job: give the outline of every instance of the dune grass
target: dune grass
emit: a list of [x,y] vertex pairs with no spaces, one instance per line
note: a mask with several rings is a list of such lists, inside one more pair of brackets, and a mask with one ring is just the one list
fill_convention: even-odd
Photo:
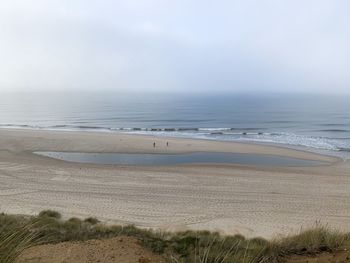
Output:
[[222,236],[217,233],[205,231],[190,231],[174,233],[167,233],[141,229],[134,226],[108,226],[101,223],[95,218],[90,217],[84,220],[73,218],[66,220],[61,219],[61,215],[55,211],[47,210],[42,212],[37,216],[19,216],[0,214],[0,263],[7,263],[14,262],[15,258],[25,249],[34,245],[46,243],[56,243],[66,241],[82,241],[92,239],[98,239],[114,237],[124,235],[136,237],[142,245],[156,253],[164,255],[170,262],[177,263],[248,263],[281,262],[287,255],[304,254],[315,254],[325,251],[332,251],[344,245],[350,245],[350,234],[345,234],[318,223],[313,228],[303,231],[298,234],[268,241],[262,238],[247,239],[241,235],[229,236]]
[[295,235],[291,235],[271,242],[272,248],[273,250],[277,250],[280,256],[286,255],[297,254],[315,254],[326,251],[330,252],[342,246],[350,246],[350,233],[343,233],[335,229],[331,229],[328,225],[324,225],[318,222],[316,222],[314,227],[310,229],[304,230],[301,229],[299,234]]
[[33,231],[36,227],[35,221],[31,222],[24,222],[17,225],[16,223],[16,218],[14,217],[7,218],[1,215],[0,234],[0,263],[9,263],[14,262],[17,257],[26,249],[32,246],[41,244],[41,240],[39,232]]

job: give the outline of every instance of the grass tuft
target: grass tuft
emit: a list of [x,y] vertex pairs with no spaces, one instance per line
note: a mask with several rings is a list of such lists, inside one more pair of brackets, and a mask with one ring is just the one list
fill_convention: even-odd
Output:
[[93,217],[89,217],[85,219],[84,222],[89,223],[93,225],[95,225],[101,222],[97,219]]
[[60,219],[62,217],[60,213],[56,211],[50,210],[44,210],[39,213],[39,217],[46,217]]
[[8,220],[1,220],[2,222],[0,226],[0,263],[10,263],[14,262],[17,257],[26,249],[32,246],[40,244],[42,240],[38,231],[35,231],[36,227],[36,223],[26,223],[18,225],[14,224],[13,218],[8,218],[9,224],[4,224],[2,223]]
[[323,225],[317,222],[313,228],[303,231],[302,229],[297,235],[293,235],[277,240],[271,242],[273,249],[278,251],[279,256],[282,256],[294,254],[315,254],[326,251],[330,252],[350,242],[350,238],[349,234],[345,234],[337,230],[331,228],[327,225]]

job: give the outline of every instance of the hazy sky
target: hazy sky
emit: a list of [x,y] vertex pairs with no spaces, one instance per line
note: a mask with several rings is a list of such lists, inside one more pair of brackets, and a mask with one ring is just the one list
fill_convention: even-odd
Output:
[[73,90],[78,89],[91,90],[108,89],[124,91],[176,91],[180,92],[217,91],[265,91],[350,92],[350,1],[299,0],[253,1],[157,0],[94,1],[84,0],[1,0],[0,8],[0,90]]

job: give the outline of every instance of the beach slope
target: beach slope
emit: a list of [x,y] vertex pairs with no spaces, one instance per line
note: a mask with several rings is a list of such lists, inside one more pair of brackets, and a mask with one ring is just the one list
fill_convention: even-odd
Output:
[[[44,209],[51,209],[59,211],[66,217],[76,216],[81,217],[95,216],[108,223],[129,224],[166,230],[205,229],[230,234],[240,233],[249,237],[258,236],[269,238],[279,234],[294,232],[303,227],[308,227],[319,221],[347,231],[350,218],[350,189],[349,162],[344,162],[335,158],[312,153],[273,146],[203,140],[180,139],[110,133],[69,132],[0,129],[0,211],[8,213],[35,214]],[[71,163],[36,155],[32,151],[107,152],[136,153],[182,153],[203,151],[266,154],[327,162],[327,165],[316,167],[261,167],[219,164],[158,166],[126,166]],[[153,141],[158,146],[153,148]]]

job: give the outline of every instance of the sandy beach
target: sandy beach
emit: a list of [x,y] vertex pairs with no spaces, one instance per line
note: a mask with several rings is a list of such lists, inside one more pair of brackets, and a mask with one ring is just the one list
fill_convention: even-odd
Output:
[[[165,230],[203,229],[217,231],[227,234],[239,233],[250,237],[259,236],[268,238],[297,231],[302,227],[309,227],[317,221],[348,231],[350,219],[350,163],[335,158],[308,152],[273,146],[203,140],[168,138],[112,133],[74,132],[31,130],[0,129],[0,212],[24,214],[35,214],[44,209],[51,209],[59,211],[66,217],[85,217],[94,216],[108,223],[128,224]],[[49,151],[125,153],[181,153],[206,151],[211,152],[224,152],[266,154],[327,162],[327,166],[311,167],[259,167],[221,164],[160,166],[125,166],[70,163],[36,155],[32,151]],[[158,147],[153,148],[153,141]]]

